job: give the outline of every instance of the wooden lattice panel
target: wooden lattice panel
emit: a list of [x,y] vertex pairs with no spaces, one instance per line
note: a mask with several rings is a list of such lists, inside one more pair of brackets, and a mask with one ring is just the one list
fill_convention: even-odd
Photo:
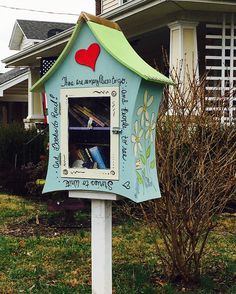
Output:
[[221,116],[221,122],[227,123],[236,122],[236,23],[236,16],[232,14],[230,15],[224,15],[223,18],[222,24],[206,24],[206,67],[207,72],[206,99],[206,110],[213,115]]

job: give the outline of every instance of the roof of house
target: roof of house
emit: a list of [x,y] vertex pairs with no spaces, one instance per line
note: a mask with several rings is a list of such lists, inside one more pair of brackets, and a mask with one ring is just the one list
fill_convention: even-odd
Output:
[[9,44],[9,48],[12,50],[18,50],[22,49],[21,46],[22,40],[24,37],[29,40],[32,40],[38,42],[45,40],[61,32],[69,29],[75,25],[71,23],[46,22],[48,21],[23,20],[16,20],[12,33]]
[[25,20],[17,20],[18,23],[23,32],[28,39],[40,40],[44,40],[58,33],[68,29],[74,26],[74,24],[70,23],[51,22],[45,21]]
[[59,66],[64,60],[69,53],[75,41],[79,34],[82,23],[85,21],[96,38],[107,52],[114,58],[119,62],[132,71],[144,79],[150,81],[165,84],[172,84],[171,80],[153,68],[142,59],[133,49],[124,35],[121,31],[119,26],[115,23],[99,17],[96,17],[86,13],[81,13],[81,14],[70,39],[63,51],[55,63],[45,75],[32,87],[31,91],[41,91],[45,82],[52,76]]
[[26,93],[28,91],[27,87],[27,83],[26,83],[24,88],[16,86],[26,81],[28,78],[28,68],[16,68],[18,69],[13,69],[0,75],[0,95],[1,101],[4,96],[5,90],[7,90],[11,88],[16,87],[15,89],[20,96],[22,93],[22,89],[25,89]]
[[13,69],[4,73],[0,75],[0,85],[1,85],[21,75],[27,72],[29,70],[26,68],[21,69],[19,68],[15,68],[17,69]]

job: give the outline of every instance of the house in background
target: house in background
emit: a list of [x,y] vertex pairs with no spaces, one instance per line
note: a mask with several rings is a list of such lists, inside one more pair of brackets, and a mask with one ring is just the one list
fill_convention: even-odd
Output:
[[[230,122],[236,120],[236,2],[231,0],[224,1],[218,0],[122,0],[96,0],[96,14],[113,21],[117,22],[135,50],[146,62],[153,66],[157,66],[162,73],[167,74],[173,67],[180,70],[184,82],[187,70],[190,74],[194,72],[199,76],[208,73],[206,91],[206,110],[213,114],[219,110],[219,97],[226,97],[225,110],[221,121]],[[20,67],[25,66],[30,69],[29,86],[33,84],[40,76],[41,61],[51,57],[58,57],[72,34],[73,28],[70,28],[52,37],[25,49],[3,60],[6,66]],[[39,114],[40,109],[38,105],[39,97],[29,92],[28,99],[29,108],[28,113],[29,123],[35,120]],[[169,63],[168,69],[163,62],[163,51],[167,56]]]
[[0,123],[7,124],[13,122],[22,122],[24,117],[26,119],[28,112],[28,69],[26,68],[20,69],[22,68],[17,68],[0,75]]
[[[30,125],[35,122],[43,121],[42,100],[40,96],[32,103],[32,96],[29,90],[30,89],[33,76],[36,75],[35,79],[39,78],[41,74],[38,67],[36,69],[33,63],[30,67],[28,64],[24,64],[9,71],[0,75],[0,123],[6,124],[13,122],[24,122],[26,126]],[[9,43],[9,48],[12,50],[18,50],[19,52],[13,55],[17,55],[22,52],[29,50],[37,44],[39,44],[45,40],[50,38],[63,31],[73,27],[74,24],[53,22],[23,20],[16,20]],[[50,61],[46,64],[50,63]]]
[[118,0],[102,0],[97,2],[97,8],[103,17],[110,19],[119,23],[137,52],[149,63],[164,69],[162,47],[167,54],[169,62],[169,71],[173,68],[177,69],[183,81],[188,73],[201,76],[207,73],[207,82],[205,91],[206,99],[206,110],[213,115],[221,109],[220,97],[225,98],[225,111],[221,118],[223,122],[236,122],[236,1],[206,0],[177,0],[173,1],[165,0],[130,0],[126,1]]

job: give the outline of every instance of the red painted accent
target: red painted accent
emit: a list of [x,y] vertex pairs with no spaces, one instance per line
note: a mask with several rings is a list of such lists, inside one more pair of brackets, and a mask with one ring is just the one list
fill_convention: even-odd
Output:
[[47,100],[46,93],[43,92],[42,94],[43,100],[43,107],[44,119],[44,123],[47,124],[48,124],[48,117],[47,110],[48,112],[47,107]]
[[100,53],[100,48],[99,44],[95,43],[93,43],[87,48],[89,49],[81,49],[77,51],[75,55],[75,59],[78,64],[84,65],[91,68],[94,72],[95,70],[95,68],[98,57]]

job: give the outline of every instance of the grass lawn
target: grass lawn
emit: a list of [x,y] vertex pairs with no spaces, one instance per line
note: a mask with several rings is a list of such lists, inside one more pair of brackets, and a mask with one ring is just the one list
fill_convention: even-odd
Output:
[[[77,227],[68,228],[69,224],[63,223],[63,215],[58,213],[49,213],[44,203],[30,201],[16,196],[0,195],[0,293],[36,293],[40,294],[53,293],[57,294],[64,293],[70,294],[75,293],[83,294],[91,293],[91,273],[90,242],[89,215],[84,213],[76,213]],[[203,261],[201,284],[198,289],[184,288],[179,285],[172,285],[166,281],[162,274],[160,263],[156,256],[154,242],[146,225],[128,219],[121,221],[124,217],[115,212],[116,219],[113,229],[113,280],[114,294],[132,294],[177,293],[181,292],[190,293],[236,293],[236,215],[224,215],[219,220],[219,225],[211,235]],[[82,221],[86,226],[81,226]],[[156,237],[158,241],[158,231]]]

